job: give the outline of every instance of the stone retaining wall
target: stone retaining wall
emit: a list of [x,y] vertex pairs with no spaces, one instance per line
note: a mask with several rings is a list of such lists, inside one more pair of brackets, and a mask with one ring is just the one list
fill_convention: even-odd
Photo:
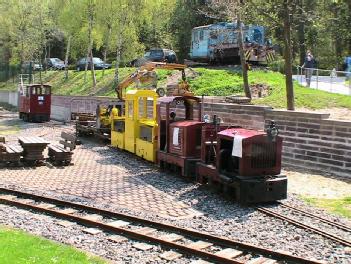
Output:
[[284,137],[283,162],[287,165],[303,168],[318,172],[328,172],[332,174],[347,177],[351,177],[351,121],[344,121],[328,119],[329,114],[322,114],[273,110],[267,110],[265,116],[266,121],[271,120],[275,120],[280,130],[280,135]]
[[232,125],[236,125],[248,128],[259,130],[263,130],[265,126],[265,111],[271,109],[271,107],[258,106],[250,105],[239,105],[224,103],[207,103],[205,98],[204,110],[204,114],[208,114],[212,117],[215,114],[222,119],[225,124]]
[[118,102],[117,98],[106,97],[102,97],[80,96],[52,96],[51,117],[53,119],[61,121],[70,121],[71,113],[96,113],[96,108],[98,104],[110,104],[115,101]]
[[5,103],[6,103],[10,104],[14,106],[18,106],[18,92],[16,91],[0,91],[0,102]]

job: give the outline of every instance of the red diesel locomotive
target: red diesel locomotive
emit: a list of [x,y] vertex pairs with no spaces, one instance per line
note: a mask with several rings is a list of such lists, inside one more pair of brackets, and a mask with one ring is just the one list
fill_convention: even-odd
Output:
[[50,120],[51,104],[51,86],[46,84],[29,84],[27,85],[21,85],[19,93],[19,118],[25,121],[34,122],[45,122]]
[[215,186],[241,203],[252,203],[274,201],[287,198],[287,177],[280,174],[281,168],[282,138],[278,136],[278,131],[273,121],[271,123],[266,132],[238,127],[230,127],[221,125],[216,116],[213,117],[213,122],[209,124],[209,117],[204,118],[206,122],[201,121],[201,99],[194,97],[186,96],[177,96],[173,97],[163,97],[158,100],[158,162],[161,169],[180,169],[180,174],[185,177],[196,178],[198,182]]

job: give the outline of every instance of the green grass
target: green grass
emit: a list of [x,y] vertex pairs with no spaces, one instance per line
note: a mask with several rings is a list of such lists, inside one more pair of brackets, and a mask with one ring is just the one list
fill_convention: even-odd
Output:
[[12,80],[8,80],[7,82],[0,82],[0,92],[1,90],[12,91],[16,91],[17,89],[17,83]]
[[[194,69],[200,74],[197,78],[189,80],[190,86],[196,95],[208,95],[225,96],[233,94],[243,95],[243,91],[242,78],[240,73],[235,71],[199,68]],[[311,109],[318,109],[336,107],[343,107],[351,109],[351,96],[340,95],[303,87],[296,82],[294,82],[295,96],[295,103],[296,107],[303,107]],[[268,105],[277,108],[286,108],[286,101],[285,78],[283,74],[277,72],[256,70],[256,71],[249,71],[249,84],[266,84],[271,87],[270,93],[267,97],[253,100],[253,104]]]
[[[294,82],[295,104],[296,107],[302,107],[312,109],[325,109],[335,107],[343,107],[351,109],[351,96],[341,95],[313,89],[307,88],[300,85],[296,82]],[[278,73],[266,72],[268,73],[262,72],[258,75],[254,75],[258,72],[253,72],[254,77],[256,81],[268,84],[273,88],[271,94],[267,97],[260,99],[253,100],[253,104],[268,105],[277,108],[286,108],[286,97],[285,80],[284,75]]]
[[[48,83],[52,86],[52,90],[54,94],[61,95],[88,95],[90,94],[108,96],[115,96],[113,85],[114,79],[114,73],[115,69],[109,69],[104,71],[104,76],[102,69],[95,72],[97,83],[95,91],[93,90],[92,85],[92,79],[91,72],[88,70],[86,83],[84,80],[85,71],[80,71],[80,72],[72,70],[69,71],[69,76],[68,80],[65,80],[64,71],[52,71],[42,72],[42,79],[44,83]],[[168,70],[157,70],[159,84],[165,83],[167,78],[172,72]],[[133,72],[136,68],[130,68],[126,67],[124,68],[120,68],[120,80],[122,80],[129,74]],[[16,86],[11,82],[0,83],[0,90],[16,90]],[[35,75],[35,80],[38,81],[40,77],[38,71]]]
[[48,264],[52,263],[59,264],[102,264],[106,262],[99,258],[90,256],[69,246],[60,244],[35,236],[26,233],[21,231],[0,227],[0,263],[23,264],[23,263]]
[[[43,72],[43,78],[44,82],[47,82],[52,85],[54,94],[63,95],[88,95],[92,93],[99,95],[108,95],[111,91],[113,92],[114,69],[105,70],[104,75],[103,76],[103,71],[96,71],[96,77],[97,85],[95,91],[93,90],[92,85],[92,79],[90,70],[87,73],[87,79],[85,83],[84,79],[85,71],[76,72],[78,71],[69,71],[69,76],[68,80],[65,80],[63,71],[57,72],[53,71],[49,71],[45,74]],[[132,72],[132,69],[128,68],[120,68],[120,77],[122,79]]]
[[341,215],[350,219],[351,219],[351,195],[350,197],[346,197],[341,199],[326,199],[314,198],[302,197],[305,201],[313,205],[327,209],[327,210],[336,214]]
[[196,95],[207,95],[216,96],[236,94],[243,94],[242,80],[241,75],[236,72],[225,70],[220,69],[220,70],[201,68],[197,68],[194,70],[198,73],[198,77],[193,79],[189,79],[189,83],[192,90]]

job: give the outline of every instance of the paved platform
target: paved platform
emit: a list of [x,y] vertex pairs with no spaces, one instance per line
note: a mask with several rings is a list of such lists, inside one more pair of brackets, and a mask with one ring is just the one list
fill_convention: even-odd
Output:
[[[47,165],[34,168],[0,168],[0,185],[14,185],[18,188],[25,188],[30,190],[51,191],[60,194],[69,195],[86,198],[98,202],[113,205],[124,208],[151,212],[169,218],[188,218],[200,214],[184,203],[177,200],[169,194],[147,183],[140,178],[147,173],[160,173],[155,167],[143,161],[135,159],[130,155],[121,151],[86,140],[85,139],[83,145],[78,146],[74,152],[72,161],[75,165],[64,167],[55,167],[48,164]],[[21,131],[20,133],[9,137],[11,141],[15,141],[16,137],[21,134],[28,134],[35,135],[39,133],[52,142],[58,141],[59,134],[63,130],[59,127],[46,127],[40,128],[32,127]]]

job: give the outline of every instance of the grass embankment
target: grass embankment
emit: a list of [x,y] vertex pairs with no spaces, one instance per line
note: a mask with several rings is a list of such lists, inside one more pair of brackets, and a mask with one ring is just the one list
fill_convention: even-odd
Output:
[[[105,70],[104,77],[101,71],[96,71],[97,86],[95,90],[92,89],[91,75],[88,71],[87,79],[84,83],[84,72],[69,71],[69,80],[64,80],[64,72],[49,71],[46,73],[42,73],[43,80],[53,86],[53,93],[60,95],[95,95],[116,96],[113,87],[114,69]],[[234,70],[229,68],[225,69],[218,69],[197,68],[193,69],[198,73],[194,78],[188,78],[192,89],[196,95],[219,95],[223,96],[237,94],[243,94],[242,78],[240,72]],[[340,95],[303,87],[296,82],[294,83],[295,91],[295,103],[296,107],[302,107],[312,109],[323,109],[335,107],[343,107],[351,109],[351,96]],[[277,108],[286,108],[285,76],[276,72],[255,70],[249,72],[249,80],[250,84],[267,84],[271,89],[268,97],[253,100],[253,104],[268,105]],[[177,71],[161,70],[157,70],[159,82],[158,86],[164,86],[168,75]],[[134,68],[120,68],[120,81],[128,75],[135,70]],[[0,89],[16,88],[12,82],[0,84]],[[38,80],[39,76],[37,72],[35,79]]]
[[341,199],[330,199],[312,198],[308,198],[304,197],[303,199],[307,202],[313,205],[327,209],[329,211],[348,218],[351,219],[351,195],[350,197],[346,197]]
[[[92,87],[92,78],[90,70],[87,73],[87,78],[84,82],[85,71],[76,71],[70,70],[68,80],[65,79],[64,71],[52,71],[42,72],[41,74],[43,82],[52,85],[52,90],[55,95],[90,95],[111,96],[115,96],[115,92],[113,88],[114,80],[114,75],[115,69],[109,69],[104,71],[98,70],[95,72],[97,84],[95,91]],[[164,85],[168,75],[172,74],[172,71],[166,70],[157,70],[158,80],[158,85]],[[0,83],[0,90],[16,90],[18,85],[11,80],[7,82]],[[120,68],[120,80],[123,80],[128,75],[135,71],[135,68],[125,67],[127,68]],[[36,82],[39,82],[40,78],[39,72],[36,72],[34,78]]]
[[10,263],[17,264],[27,263],[46,264],[50,263],[63,264],[69,263],[90,264],[102,264],[106,262],[99,258],[90,256],[69,246],[63,245],[35,236],[26,233],[21,231],[0,227],[0,263]]
[[[243,94],[242,78],[240,73],[232,70],[223,70],[199,68],[195,70],[200,74],[197,78],[190,80],[191,87],[197,95],[220,95]],[[313,109],[318,109],[336,107],[343,107],[351,109],[351,96],[340,95],[303,87],[296,82],[294,82],[295,94],[295,103],[296,107],[303,107]],[[270,71],[257,71],[249,71],[249,84],[266,84],[271,87],[270,93],[267,97],[253,100],[253,104],[268,105],[277,108],[286,108],[286,101],[285,78],[283,74]]]

